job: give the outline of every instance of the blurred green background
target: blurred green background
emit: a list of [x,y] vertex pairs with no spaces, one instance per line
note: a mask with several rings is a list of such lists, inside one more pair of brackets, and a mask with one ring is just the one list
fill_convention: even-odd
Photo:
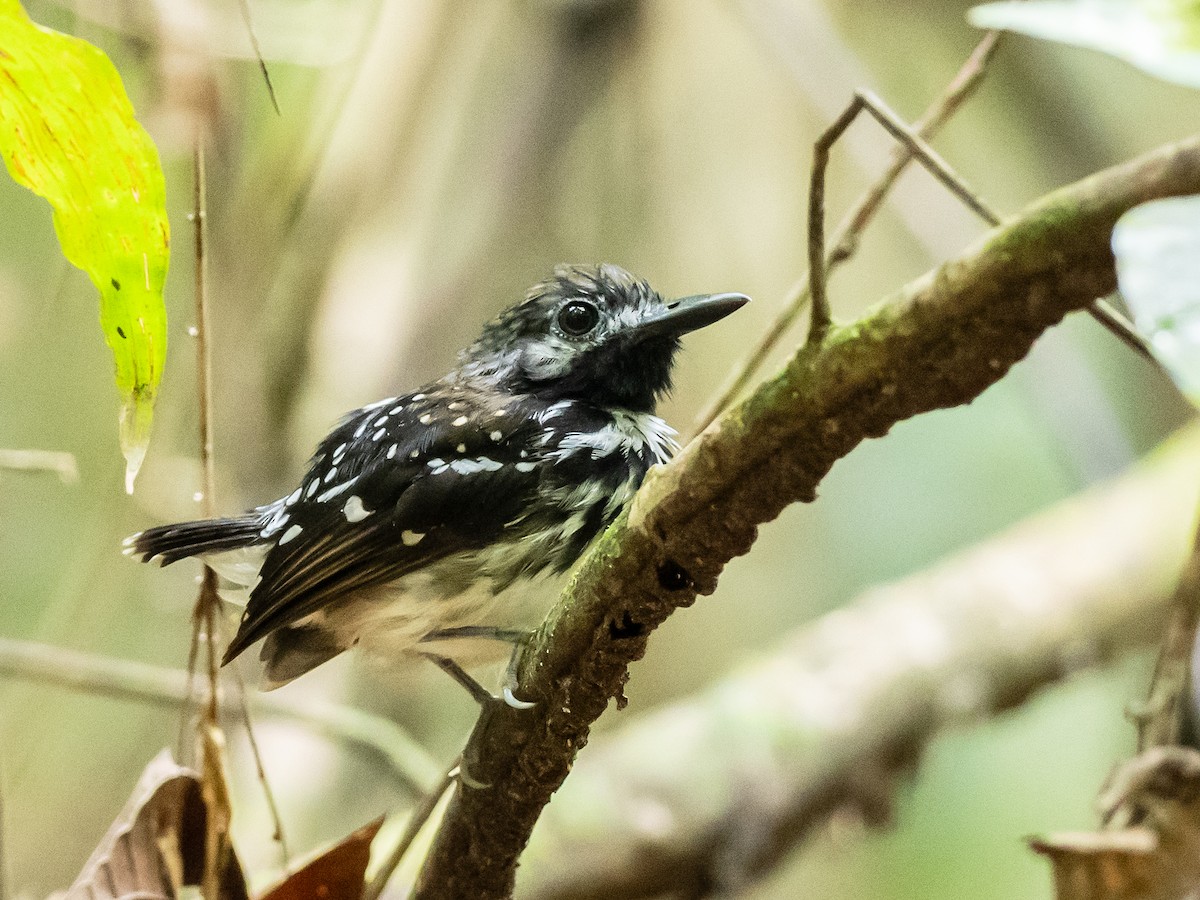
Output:
[[[315,442],[342,412],[441,375],[482,324],[559,261],[614,261],[646,277],[665,294],[743,290],[756,302],[721,326],[689,337],[665,417],[684,430],[760,333],[803,268],[810,144],[857,87],[871,87],[910,120],[941,90],[981,35],[965,24],[966,2],[845,3],[838,0],[252,0],[250,5],[283,111],[273,112],[235,0],[204,3],[220,89],[208,170],[218,509],[230,512],[289,492]],[[185,6],[137,0],[26,0],[34,20],[83,36],[111,54],[164,157],[175,246],[168,292],[171,348],[153,442],[134,497],[123,494],[111,371],[90,282],[60,259],[46,204],[0,177],[0,446],[69,450],[79,459],[80,484],[0,470],[0,634],[174,667],[185,663],[197,569],[137,567],[119,554],[120,538],[150,523],[198,514],[189,220],[188,43],[201,34]],[[921,417],[858,449],[832,471],[817,503],[788,510],[724,576],[718,593],[670,620],[633,671],[627,710],[604,717],[601,729],[696,689],[869,585],[914,571],[1126,466],[1185,418],[1152,371],[1088,319],[1076,317],[1040,341],[1031,357],[970,407]],[[751,897],[1050,897],[1048,869],[1022,846],[1025,834],[1093,826],[1092,797],[1113,763],[1133,748],[1122,708],[1143,691],[1148,661],[1135,657],[1108,671],[1084,673],[1003,718],[939,738],[901,799],[892,831],[828,828]],[[1000,210],[1011,213],[1048,190],[1195,129],[1200,98],[1097,54],[1008,37],[982,89],[934,144]],[[157,748],[177,741],[180,713],[16,680],[0,680],[0,778],[8,885],[34,898],[69,884]],[[412,801],[374,759],[287,722],[261,720],[258,731],[294,849],[305,850]],[[837,315],[847,319],[971,241],[983,228],[920,171],[907,174],[855,260],[830,285]],[[368,708],[399,721],[441,763],[458,751],[476,714],[468,698],[431,666],[392,676],[341,658],[284,690]],[[828,201],[833,222],[882,166],[890,145],[878,129],[863,120],[836,151]],[[278,865],[243,741],[235,730],[236,837],[253,871]],[[156,21],[155,8],[176,10],[176,32]]]

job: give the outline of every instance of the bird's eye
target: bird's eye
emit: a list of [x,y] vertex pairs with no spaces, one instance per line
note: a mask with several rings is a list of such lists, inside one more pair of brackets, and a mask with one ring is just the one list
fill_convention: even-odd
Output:
[[589,333],[597,326],[600,316],[598,309],[594,304],[583,300],[573,300],[563,305],[558,314],[557,323],[563,332],[572,337],[580,337]]

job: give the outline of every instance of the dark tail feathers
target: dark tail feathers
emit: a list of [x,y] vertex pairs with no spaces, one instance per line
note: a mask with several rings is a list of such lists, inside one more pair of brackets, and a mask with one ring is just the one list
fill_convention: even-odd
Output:
[[125,554],[138,557],[144,562],[156,559],[165,566],[180,559],[241,548],[261,542],[262,519],[257,513],[235,517],[203,520],[179,523],[151,528],[125,539]]

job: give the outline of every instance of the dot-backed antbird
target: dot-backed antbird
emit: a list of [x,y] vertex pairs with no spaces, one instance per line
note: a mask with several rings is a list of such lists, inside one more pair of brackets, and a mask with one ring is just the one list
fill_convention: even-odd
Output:
[[703,295],[668,302],[642,280],[613,265],[560,267],[486,327],[449,375],[412,393],[379,401],[348,414],[320,444],[299,487],[286,497],[238,516],[153,527],[128,539],[126,553],[163,564],[198,556],[241,590],[247,608],[223,660],[227,663],[260,639],[266,689],[282,685],[355,645],[386,659],[413,653],[429,656],[479,696],[482,690],[438,644],[468,638],[518,639],[517,614],[535,576],[564,573],[631,499],[650,466],[667,460],[676,447],[673,430],[654,414],[656,401],[670,389],[672,364],[683,334],[715,322],[748,302],[742,293]]

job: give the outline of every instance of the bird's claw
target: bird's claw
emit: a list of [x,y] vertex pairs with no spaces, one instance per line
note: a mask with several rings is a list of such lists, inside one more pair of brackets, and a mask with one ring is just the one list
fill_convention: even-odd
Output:
[[537,705],[536,701],[528,701],[522,700],[516,697],[510,685],[505,685],[502,691],[502,698],[504,703],[511,708],[518,710],[527,710],[533,708]]

